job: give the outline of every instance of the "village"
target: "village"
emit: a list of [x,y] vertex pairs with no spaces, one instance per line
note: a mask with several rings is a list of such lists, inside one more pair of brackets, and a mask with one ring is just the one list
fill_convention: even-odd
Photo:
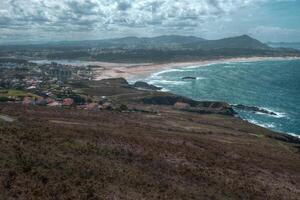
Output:
[[80,66],[64,65],[53,62],[50,64],[39,64],[28,62],[21,62],[23,63],[7,61],[5,62],[0,62],[0,102],[15,103],[29,106],[33,105],[42,106],[72,108],[85,109],[89,110],[112,109],[111,103],[104,97],[98,98],[87,95],[73,88],[70,83],[84,81],[93,80],[93,75],[92,66]]

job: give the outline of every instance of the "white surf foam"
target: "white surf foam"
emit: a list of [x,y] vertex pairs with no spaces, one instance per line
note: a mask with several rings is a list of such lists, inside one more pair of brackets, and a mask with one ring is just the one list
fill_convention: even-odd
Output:
[[[276,111],[273,109],[265,107],[257,107],[261,109],[262,109],[271,113],[275,113],[277,115],[273,115],[269,114],[260,112],[255,112],[255,114],[259,115],[263,115],[276,118],[288,118],[288,115],[286,113],[282,112]],[[233,106],[237,106],[239,104],[232,104]],[[247,112],[246,110],[245,112]]]
[[184,69],[180,69],[174,68],[176,69],[168,69],[157,72],[152,74],[152,76],[158,76],[165,73],[170,72],[181,72],[186,71]]
[[203,67],[210,66],[218,64],[221,64],[216,62],[214,63],[204,64],[194,65],[186,67],[185,68],[189,69],[193,69]]
[[288,133],[281,132],[277,130],[276,129],[276,125],[275,127],[274,123],[261,123],[253,119],[247,119],[249,120],[245,120],[247,121],[258,126],[269,129],[272,129],[280,133],[286,134],[290,135],[294,137],[300,138],[300,135],[294,133],[286,132]]
[[287,134],[300,139],[300,135],[298,135],[294,133],[287,133]]
[[269,108],[265,107],[260,107],[263,109],[269,112],[272,112],[276,114],[277,115],[268,115],[276,118],[287,118],[287,114],[283,112],[279,112]]
[[171,91],[165,88],[162,88],[161,91],[164,92],[169,92]]
[[150,80],[149,83],[155,85],[165,84],[172,85],[183,85],[188,83],[189,82],[181,81],[176,81],[166,80],[162,80],[158,79],[160,80]]
[[273,124],[275,123],[261,123],[253,119],[247,119],[249,120],[245,120],[249,122],[265,128],[271,129],[275,129],[277,127]]

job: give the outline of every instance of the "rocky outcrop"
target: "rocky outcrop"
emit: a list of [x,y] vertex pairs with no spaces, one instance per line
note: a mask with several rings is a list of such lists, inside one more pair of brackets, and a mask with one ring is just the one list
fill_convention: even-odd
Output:
[[126,79],[122,78],[112,78],[108,79],[104,79],[99,81],[100,83],[104,83],[108,85],[129,85],[129,84]]
[[145,82],[139,81],[134,84],[132,85],[136,88],[137,88],[149,90],[153,90],[158,91],[156,90],[161,90],[161,88],[147,83]]
[[[226,103],[222,102],[216,102],[204,101],[206,102],[196,101],[183,97],[169,94],[171,95],[164,95],[147,97],[142,99],[143,103],[147,104],[160,105],[166,105],[173,106],[177,109],[184,111],[191,112],[193,112],[201,114],[220,114],[225,115],[234,116],[236,113],[232,107],[232,106]],[[179,105],[190,105],[188,106],[177,106]]]
[[163,95],[165,94],[160,94],[162,95],[155,95],[147,97],[146,97],[142,99],[143,103],[147,104],[160,105],[168,105],[172,106],[176,103],[179,102],[186,103],[192,106],[197,106],[199,102],[183,97],[175,95],[169,94]]
[[183,77],[182,80],[196,80],[198,78],[190,76],[185,76],[187,77]]
[[240,110],[250,112],[256,113],[260,113],[270,115],[277,116],[277,114],[273,112],[269,111],[268,110],[253,106],[248,106],[240,104],[238,105],[232,105],[234,108]]

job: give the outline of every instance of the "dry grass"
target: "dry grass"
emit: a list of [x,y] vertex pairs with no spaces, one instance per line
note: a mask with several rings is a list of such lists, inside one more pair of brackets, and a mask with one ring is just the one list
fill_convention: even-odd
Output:
[[164,108],[160,110],[160,115],[136,112],[132,113],[123,113],[111,111],[93,112],[74,110],[64,110],[40,107],[25,108],[21,106],[0,104],[0,113],[15,117],[17,121],[10,123],[0,123],[0,199],[223,199],[270,199],[274,200],[291,199],[299,199],[300,193],[300,164],[299,153],[295,144],[272,139],[274,133],[247,123],[235,118],[218,115],[200,115],[171,110]]

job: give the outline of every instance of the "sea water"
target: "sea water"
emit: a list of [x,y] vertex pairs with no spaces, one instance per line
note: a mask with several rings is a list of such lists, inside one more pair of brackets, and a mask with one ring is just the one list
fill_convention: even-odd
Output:
[[[300,137],[300,60],[292,60],[245,62],[232,62],[206,65],[202,66],[194,66],[169,70],[157,73],[148,78],[147,82],[161,87],[166,91],[181,95],[197,100],[223,101],[232,104],[241,104],[249,106],[255,106],[275,113],[278,115],[272,115],[241,111],[237,110],[239,116],[245,120],[276,131],[299,135]],[[183,77],[191,77],[197,78],[184,80]]]

